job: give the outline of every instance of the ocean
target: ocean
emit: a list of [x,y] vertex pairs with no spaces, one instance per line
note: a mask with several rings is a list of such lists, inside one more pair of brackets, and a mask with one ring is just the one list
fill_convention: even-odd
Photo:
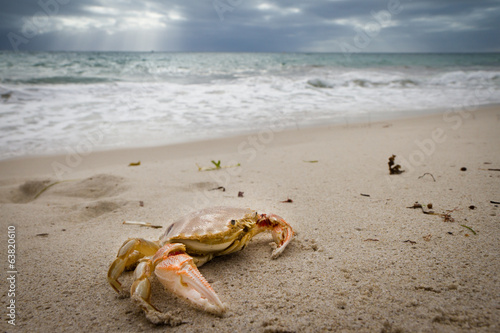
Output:
[[0,52],[0,159],[24,156],[67,153],[78,148],[87,151],[162,145],[256,132],[268,128],[298,128],[323,124],[365,122],[402,116],[500,103],[500,54],[404,54],[246,53],[199,53],[69,52]]

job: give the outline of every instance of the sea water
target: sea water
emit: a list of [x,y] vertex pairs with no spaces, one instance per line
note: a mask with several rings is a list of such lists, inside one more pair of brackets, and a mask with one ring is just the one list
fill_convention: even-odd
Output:
[[500,54],[400,54],[210,53],[54,52],[48,53],[0,52],[0,159],[29,155],[65,153],[85,142],[90,142],[90,150],[153,146],[255,132],[268,128],[298,128],[311,125],[387,119],[400,115],[457,109],[470,109],[478,105],[500,103]]

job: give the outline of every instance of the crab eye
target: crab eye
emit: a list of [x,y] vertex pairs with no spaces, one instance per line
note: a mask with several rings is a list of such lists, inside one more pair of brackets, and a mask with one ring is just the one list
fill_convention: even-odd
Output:
[[233,226],[236,224],[236,219],[235,221],[234,219],[230,221]]

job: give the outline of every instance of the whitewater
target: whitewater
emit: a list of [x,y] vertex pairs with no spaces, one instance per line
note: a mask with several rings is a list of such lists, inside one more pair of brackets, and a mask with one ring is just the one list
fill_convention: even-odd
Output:
[[301,54],[223,53],[137,53],[55,52],[49,53],[1,52],[0,60],[0,159],[24,156],[63,153],[94,136],[93,150],[153,146],[251,133],[277,123],[286,128],[297,128],[316,125],[374,121],[395,117],[500,103],[500,54]]

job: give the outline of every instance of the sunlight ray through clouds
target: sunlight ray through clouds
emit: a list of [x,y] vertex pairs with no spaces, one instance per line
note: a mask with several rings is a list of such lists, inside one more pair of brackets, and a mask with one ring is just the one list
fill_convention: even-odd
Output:
[[[56,50],[64,49],[83,50],[83,45],[76,42],[93,39],[92,49],[98,46],[105,50],[122,50],[125,44],[132,51],[170,51],[299,52],[303,51],[344,52],[339,43],[352,43],[357,37],[368,33],[371,42],[363,48],[363,52],[415,52],[421,48],[426,52],[457,52],[470,51],[493,52],[499,50],[497,40],[500,11],[497,0],[468,1],[396,0],[348,1],[344,0],[312,1],[290,0],[286,1],[268,0],[249,1],[243,0],[212,0],[201,2],[197,0],[145,0],[141,1],[119,0],[18,0],[4,2],[0,16],[0,33],[7,37],[0,40],[0,49],[23,50]],[[373,16],[382,12],[392,13],[388,19],[383,15]]]

